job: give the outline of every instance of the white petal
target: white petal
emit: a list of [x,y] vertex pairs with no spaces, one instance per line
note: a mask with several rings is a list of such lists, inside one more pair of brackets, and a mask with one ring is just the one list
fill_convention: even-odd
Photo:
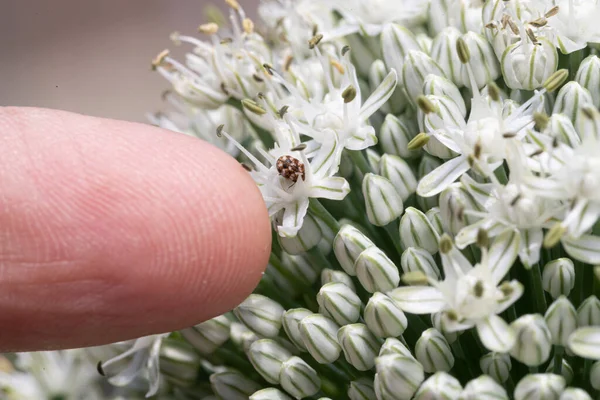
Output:
[[567,253],[572,257],[580,261],[590,264],[600,264],[600,237],[592,235],[584,235],[579,238],[565,237],[562,239],[562,243]]
[[350,189],[348,182],[344,178],[340,177],[330,177],[316,180],[314,185],[310,189],[310,197],[317,198],[324,198],[334,200],[342,200],[349,193]]
[[446,162],[431,172],[421,179],[417,188],[417,195],[424,197],[431,197],[441,192],[465,173],[470,168],[468,164],[466,156],[459,156]]
[[442,310],[445,307],[446,303],[442,294],[438,289],[432,287],[422,286],[413,286],[409,287],[400,287],[389,292],[388,295],[394,299],[402,310],[414,314],[426,314],[438,312]]
[[521,230],[521,237],[519,255],[521,262],[525,265],[531,266],[538,262],[540,258],[540,251],[543,239],[543,233],[541,228],[534,228],[530,229],[525,229]]
[[441,254],[442,265],[444,271],[445,281],[455,281],[465,274],[468,274],[473,268],[472,264],[469,261],[457,248],[453,246],[449,253]]
[[303,224],[304,218],[307,212],[309,202],[307,198],[303,198],[296,202],[285,207],[282,224],[277,230],[280,235],[284,237],[295,237]]
[[600,360],[600,327],[594,326],[596,327],[584,327],[578,329],[570,335],[568,342],[569,349],[579,356],[584,358]]
[[517,257],[519,249],[520,236],[518,231],[508,231],[496,237],[493,242],[488,254],[488,265],[492,273],[492,276],[495,284],[499,283],[509,270],[513,264]]
[[336,172],[337,155],[342,153],[338,152],[340,144],[338,136],[336,132],[328,128],[324,133],[327,132],[327,133],[321,146],[315,157],[311,160],[310,165],[313,174],[317,176],[327,176]]
[[375,133],[375,129],[371,126],[366,125],[359,128],[355,134],[345,140],[344,147],[350,150],[362,150],[377,144],[378,141]]
[[[600,204],[584,200],[578,200],[576,204],[565,219],[569,234],[575,237],[579,237],[591,228],[597,221],[600,214]],[[569,219],[569,223],[566,222]]]
[[512,348],[516,340],[515,332],[512,329],[502,318],[496,315],[492,315],[486,319],[478,322],[476,326],[477,328],[478,334],[483,344],[488,350],[498,352],[507,352]]
[[[454,140],[451,132],[454,132],[451,130],[448,131],[444,129],[436,130],[431,133],[439,142],[449,149],[456,153],[461,153],[461,148]],[[463,133],[459,131],[461,134]]]
[[455,238],[455,244],[459,249],[463,249],[467,246],[476,242],[478,233],[481,228],[488,232],[488,236],[494,236],[491,231],[494,230],[502,229],[505,227],[500,224],[495,222],[491,219],[485,218],[461,229],[458,233]]
[[524,286],[518,280],[513,280],[507,283],[510,288],[511,292],[508,297],[504,298],[502,302],[498,306],[495,311],[498,315],[504,311],[513,304],[521,297],[524,292]]
[[362,106],[360,111],[359,118],[361,121],[367,119],[378,110],[379,110],[384,103],[390,98],[396,88],[398,77],[395,69],[392,68],[386,77],[376,89],[372,93]]
[[473,178],[466,174],[461,177],[461,182],[464,186],[468,192],[482,209],[486,208],[489,201],[492,197],[491,193],[494,188],[494,184],[488,184],[476,182]]

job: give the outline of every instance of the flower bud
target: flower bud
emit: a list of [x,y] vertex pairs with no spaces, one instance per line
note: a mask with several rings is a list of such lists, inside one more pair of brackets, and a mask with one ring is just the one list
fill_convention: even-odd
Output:
[[[567,385],[569,385],[572,381],[574,377],[574,372],[572,368],[568,363],[566,359],[562,359],[561,369],[561,373],[560,375],[564,378]],[[546,369],[546,373],[552,373],[554,369],[554,359],[551,359],[550,363]]]
[[364,311],[364,319],[367,326],[376,336],[384,338],[387,337],[396,337],[401,335],[406,330],[407,324],[407,320],[405,315],[393,299],[381,293],[374,293],[369,300]]
[[339,326],[332,320],[322,315],[316,314],[304,317],[300,322],[299,329],[301,338],[307,350],[316,361],[322,364],[326,364],[334,362],[340,356],[341,348],[337,339],[337,333]]
[[463,98],[457,86],[451,81],[441,76],[430,74],[425,79],[423,89],[423,95],[432,95],[449,99],[455,103],[463,118],[467,116],[467,109]]
[[223,315],[221,315],[197,325],[180,331],[183,337],[195,348],[202,354],[210,354],[213,352],[229,339],[231,323],[227,317]]
[[[489,27],[485,27],[484,32],[490,44],[491,44],[498,59],[501,59],[506,48],[512,44],[517,42],[521,39],[519,35],[513,32],[510,26],[502,26],[495,21],[502,21],[504,15],[521,15],[526,11],[522,9],[521,2],[507,2],[503,0],[491,0],[484,3],[482,11],[482,20],[484,24],[490,23]],[[510,11],[506,8],[515,8]]]
[[434,207],[432,208],[426,212],[426,215],[428,219],[434,228],[434,229],[439,236],[441,236],[444,232],[441,214],[440,208],[438,207]]
[[396,265],[386,256],[384,252],[377,247],[373,246],[363,251],[356,261],[356,273],[359,280],[362,285],[369,293],[379,292],[386,292],[397,287],[400,281],[400,277]]
[[559,141],[573,147],[579,144],[581,141],[569,117],[563,114],[553,114],[549,119],[548,124],[548,128],[546,131],[550,136],[555,137]]
[[[375,60],[372,64],[369,71],[369,86],[372,93],[381,84],[390,71],[382,60]],[[398,86],[387,102],[381,107],[380,111],[386,113],[392,113],[390,112],[398,113],[402,112],[407,106],[407,100],[400,86]],[[397,71],[401,71],[401,69],[396,69]]]
[[401,355],[406,357],[413,358],[416,362],[416,360],[406,345],[396,338],[391,337],[386,339],[379,352],[379,357],[387,355],[395,355],[393,354]]
[[[497,59],[491,46],[487,40],[480,34],[473,32],[469,32],[461,36],[470,53],[470,64],[472,68],[475,81],[479,89],[483,88],[487,83],[496,80],[501,74],[500,68]],[[469,82],[469,77],[467,72],[467,68],[463,68],[463,82]]]
[[578,388],[569,387],[560,395],[559,400],[592,400],[592,398],[587,392],[582,389]]
[[411,168],[403,159],[397,156],[389,154],[384,154],[381,158],[379,166],[379,169],[382,176],[390,181],[401,197],[403,201],[407,200],[409,196],[416,192],[417,181]]
[[247,356],[257,372],[268,382],[272,384],[279,384],[279,376],[283,363],[293,356],[290,352],[271,339],[261,339],[253,342],[247,353]]
[[387,24],[384,28],[381,34],[381,44],[383,57],[388,69],[394,69],[399,72],[402,71],[406,56],[411,50],[420,51],[420,46],[412,32],[408,28],[395,24]]
[[294,256],[282,251],[281,256],[281,264],[284,270],[297,281],[303,285],[312,285],[317,279],[318,275],[318,271],[312,263],[308,262],[306,258],[302,256]]
[[429,328],[421,334],[421,336],[415,346],[415,353],[416,359],[422,364],[424,372],[431,373],[439,371],[450,371],[454,364],[455,360],[448,343],[442,334],[434,328]]
[[419,50],[411,50],[406,56],[402,71],[402,77],[409,102],[411,102],[415,106],[417,97],[423,94],[423,84],[426,76],[430,74],[446,76],[441,68],[431,57]]
[[538,314],[528,314],[521,317],[511,323],[510,325],[516,336],[518,338],[514,346],[510,351],[511,356],[521,362],[531,367],[540,365],[548,359],[551,349],[551,334],[547,325],[543,317]]
[[590,326],[600,326],[600,300],[594,295],[592,295],[583,301],[577,310],[577,323],[579,327]]
[[431,313],[431,320],[433,327],[443,334],[446,339],[448,343],[453,344],[458,338],[460,332],[454,331],[449,331],[447,327],[447,322],[448,324],[447,318],[444,317],[444,312]]
[[341,327],[337,334],[338,340],[344,353],[346,361],[359,371],[366,371],[372,368],[375,364],[375,359],[379,351],[381,345],[379,341],[364,324],[352,324]]
[[304,344],[300,333],[299,326],[301,320],[305,317],[313,314],[313,312],[307,309],[303,308],[297,308],[288,310],[283,314],[282,319],[282,323],[284,330],[291,341],[297,348],[303,351],[306,351],[306,348]]
[[596,108],[600,108],[600,58],[596,55],[590,55],[582,61],[576,74],[575,79],[581,86],[589,91],[593,100],[593,103]]
[[504,51],[501,60],[502,73],[507,86],[512,89],[517,89],[534,90],[540,88],[547,79],[556,71],[558,64],[558,54],[555,47],[551,42],[544,38],[540,37],[537,45],[527,42],[520,41],[511,45]]
[[317,220],[309,213],[304,217],[304,221],[296,236],[292,237],[284,237],[278,234],[277,236],[280,246],[288,253],[294,255],[299,255],[308,251],[319,244],[322,238],[322,232]]
[[439,238],[437,233],[424,213],[413,207],[408,207],[400,221],[400,236],[402,245],[406,248],[413,247],[422,248],[426,250],[431,254],[437,254]]
[[199,356],[194,350],[192,346],[185,342],[168,339],[164,339],[159,350],[159,363],[160,374],[165,377],[169,383],[182,387],[191,387],[195,382],[200,368],[201,360]]
[[461,400],[508,400],[509,398],[504,388],[488,375],[482,375],[477,378],[468,382],[461,394]]
[[284,311],[283,307],[279,304],[271,299],[265,296],[257,294],[252,294],[237,307],[233,311],[236,317],[249,328],[259,335],[267,337],[273,337],[277,336],[281,327],[281,318]]
[[531,374],[524,377],[516,386],[514,394],[515,400],[558,400],[559,395],[564,389],[566,385],[563,377],[555,374]]
[[462,183],[457,182],[452,184],[440,194],[439,203],[441,218],[445,232],[457,235],[462,228],[475,222],[475,219],[464,213],[465,210],[479,209],[471,194],[466,189]]
[[415,395],[413,400],[458,400],[462,391],[462,386],[458,380],[446,372],[437,372],[429,377],[421,386]]
[[292,400],[288,395],[276,388],[267,388],[258,391],[253,394],[249,397],[249,400]]
[[561,113],[567,115],[571,120],[574,126],[578,126],[578,119],[581,118],[579,111],[580,108],[590,105],[593,106],[593,100],[589,91],[575,81],[571,81],[564,85],[559,91],[556,98],[552,114]]
[[246,400],[248,397],[261,388],[259,384],[251,380],[241,373],[233,370],[228,370],[221,372],[213,373],[209,378],[213,392],[220,398],[231,400]]
[[585,105],[580,107],[578,111],[579,117],[577,120],[577,125],[575,125],[575,129],[582,141],[596,140],[600,140],[600,112],[592,105]]
[[384,153],[398,156],[404,159],[414,158],[419,156],[420,152],[419,150],[413,151],[408,149],[408,143],[418,134],[418,128],[411,118],[405,118],[401,119],[392,114],[387,114],[379,132],[379,144]]
[[373,242],[355,227],[351,225],[343,225],[334,239],[333,249],[338,261],[346,273],[353,276],[356,275],[355,263],[360,254],[366,249],[370,247],[375,246]]
[[312,396],[319,392],[321,385],[321,381],[316,371],[308,365],[305,361],[298,357],[294,356],[283,363],[279,379],[282,387],[285,391],[295,398],[300,399]]
[[[431,51],[431,57],[446,73],[447,77],[458,87],[464,86],[468,81],[463,81],[463,71],[465,68],[464,64],[461,62],[455,49],[457,40],[461,35],[460,31],[454,27],[448,27],[444,29],[433,39]],[[464,116],[466,115],[466,107]]]
[[362,190],[365,199],[367,214],[370,223],[377,226],[384,226],[398,218],[403,213],[403,204],[402,199],[390,181],[384,177],[370,173],[367,173],[363,179]]
[[233,322],[231,324],[230,337],[232,342],[237,346],[243,349],[244,353],[248,351],[251,344],[255,341],[260,339],[253,331],[247,328],[244,324]]
[[576,330],[568,337],[568,346],[569,350],[579,357],[597,360],[600,360],[600,327],[594,326],[587,326]]
[[319,311],[320,313],[333,319],[338,325],[344,325],[356,322],[360,316],[361,302],[359,298],[355,292],[343,283],[333,282],[322,286],[317,296],[317,301],[319,305]]
[[590,372],[590,382],[593,388],[597,390],[600,390],[600,361],[596,361],[592,366]]
[[501,384],[508,380],[512,367],[511,359],[508,354],[504,353],[490,352],[481,357],[479,363],[481,369],[483,373],[490,376],[497,382]]
[[385,355],[377,358],[376,362],[375,389],[377,398],[392,398],[398,400],[410,400],[424,379],[424,372],[420,363],[413,358],[400,355]]
[[351,400],[368,400],[375,399],[374,383],[372,379],[364,377],[357,380],[351,382],[348,391],[348,398]]
[[544,267],[542,277],[542,285],[545,291],[549,293],[555,299],[562,295],[567,296],[573,288],[575,283],[575,274],[573,262],[568,258],[561,258],[548,262]]
[[349,287],[352,291],[356,292],[356,289],[351,277],[347,274],[341,271],[334,270],[330,269],[324,269],[321,274],[321,286],[322,286],[328,283],[335,283],[337,282],[342,283]]
[[559,296],[548,308],[545,315],[545,320],[552,336],[552,344],[556,345],[565,346],[567,345],[568,337],[577,327],[577,311],[570,301],[564,296]]

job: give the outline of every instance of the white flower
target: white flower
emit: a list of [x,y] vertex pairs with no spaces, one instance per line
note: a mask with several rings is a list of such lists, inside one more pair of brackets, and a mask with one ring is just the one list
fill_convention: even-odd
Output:
[[278,146],[269,152],[262,152],[263,157],[268,160],[269,166],[266,165],[240,145],[222,128],[218,132],[238,145],[239,149],[253,162],[256,169],[251,174],[262,193],[270,216],[276,216],[278,235],[294,237],[302,227],[303,221],[308,209],[310,198],[323,198],[340,200],[344,198],[349,191],[349,184],[344,178],[331,176],[337,169],[334,153],[338,145],[338,138],[334,131],[330,131],[318,152],[310,161],[303,151],[306,146],[302,146],[298,134],[291,123],[276,122],[273,117],[274,123],[280,128],[277,130]]
[[493,237],[511,231],[516,233],[513,239],[519,241],[519,257],[525,266],[531,266],[539,262],[543,236],[542,228],[548,219],[556,214],[560,207],[556,202],[538,197],[535,192],[518,183],[509,181],[506,186],[495,184],[478,183],[465,174],[461,180],[464,186],[482,211],[465,210],[464,213],[471,216],[480,218],[478,221],[460,230],[456,237],[456,245],[462,249],[476,241],[478,230],[483,229],[488,232],[488,236]]
[[143,337],[135,340],[131,348],[115,357],[101,363],[98,368],[102,371],[106,372],[110,371],[111,367],[132,356],[131,360],[127,363],[127,367],[123,369],[115,375],[109,376],[108,380],[113,386],[123,387],[128,385],[135,379],[146,371],[150,387],[145,397],[150,397],[157,393],[160,384],[159,361],[159,354],[163,339],[169,334],[161,334]]
[[597,0],[556,0],[550,3],[541,0],[532,3],[537,3],[537,9],[540,15],[549,11],[553,6],[558,7],[558,12],[553,16],[547,18],[547,24],[539,29],[539,33],[546,36],[551,39],[554,43],[564,54],[568,54],[586,47],[587,43],[600,42],[600,27],[597,22],[600,17],[600,8]]
[[474,267],[453,245],[449,250],[446,242],[451,239],[444,237],[440,246],[445,279],[442,283],[428,277],[431,287],[422,286],[402,287],[393,290],[390,295],[406,313],[424,314],[445,311],[444,318],[446,322],[445,329],[449,331],[461,331],[475,326],[484,345],[491,351],[506,352],[512,347],[516,339],[513,331],[504,320],[497,315],[514,303],[523,294],[523,286],[517,281],[504,282],[499,288],[498,285],[511,267],[517,255],[516,249],[506,251],[498,246],[488,253],[486,249],[482,249],[482,261]]

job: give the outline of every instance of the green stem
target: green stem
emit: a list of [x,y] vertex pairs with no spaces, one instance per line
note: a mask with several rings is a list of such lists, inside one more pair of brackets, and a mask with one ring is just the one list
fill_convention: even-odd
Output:
[[501,184],[506,184],[508,181],[508,176],[504,167],[504,165],[499,166],[494,172],[495,175],[498,180]]
[[546,311],[547,307],[545,295],[543,289],[542,280],[539,263],[536,263],[528,270],[532,284],[534,299],[536,306],[537,312],[544,314]]
[[319,270],[325,269],[326,268],[331,269],[335,269],[326,257],[322,253],[318,246],[315,246],[309,250],[307,254],[312,264],[317,266]]
[[509,375],[509,376],[506,382],[505,381],[505,385],[507,392],[511,394],[514,393],[515,386],[514,379],[513,381],[512,376]]
[[368,173],[372,173],[374,172],[365,156],[362,151],[348,151],[348,154],[355,165],[360,172],[363,176]]
[[586,268],[589,267],[578,261],[574,261],[575,279],[574,290],[572,291],[573,295],[573,303],[575,307],[579,307],[579,306],[585,298],[584,296],[585,286],[585,276]]
[[393,221],[383,227],[397,252],[399,256],[402,255],[403,251],[401,244],[400,245],[399,229],[397,221]]
[[318,200],[312,197],[309,201],[309,210],[311,214],[317,217],[323,221],[334,233],[338,232],[340,228],[340,224]]
[[564,347],[560,345],[555,345],[554,348],[554,358],[553,373],[559,375],[561,375],[562,369],[562,363],[564,351]]
[[534,374],[538,373],[538,367],[536,366],[529,366],[528,369],[530,374]]
[[573,80],[581,63],[584,58],[584,49],[581,49],[576,51],[569,54],[569,80]]

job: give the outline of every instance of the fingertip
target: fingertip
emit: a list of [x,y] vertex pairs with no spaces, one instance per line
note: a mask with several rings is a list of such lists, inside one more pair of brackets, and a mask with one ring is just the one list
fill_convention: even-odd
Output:
[[208,143],[180,134],[166,132],[150,126],[93,118],[67,113],[35,109],[11,109],[0,111],[4,157],[0,170],[0,180],[5,194],[0,215],[3,237],[7,237],[1,260],[7,267],[0,278],[0,324],[13,327],[0,334],[0,342],[13,349],[84,346],[112,342],[191,326],[233,308],[253,290],[262,275],[270,254],[271,232],[267,212],[261,195],[250,176],[237,161]]

